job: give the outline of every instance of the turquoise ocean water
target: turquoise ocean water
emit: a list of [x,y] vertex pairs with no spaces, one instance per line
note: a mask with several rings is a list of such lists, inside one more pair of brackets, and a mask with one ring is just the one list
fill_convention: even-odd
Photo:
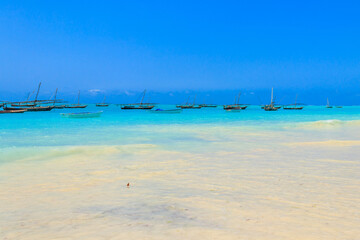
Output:
[[[186,110],[179,114],[156,114],[149,111],[135,110],[121,110],[120,107],[113,105],[109,107],[101,108],[90,105],[85,109],[56,109],[49,112],[30,112],[22,114],[4,114],[0,116],[0,148],[24,146],[47,146],[80,145],[132,143],[139,140],[136,126],[142,129],[146,128],[146,131],[141,131],[141,135],[150,137],[150,139],[142,139],[140,143],[148,143],[161,136],[153,136],[151,131],[154,126],[167,128],[165,127],[169,125],[189,126],[193,125],[214,126],[240,126],[258,129],[265,128],[275,128],[280,129],[285,126],[290,126],[293,124],[320,121],[329,121],[333,120],[344,121],[360,120],[360,107],[348,107],[328,109],[322,106],[308,106],[303,110],[299,111],[279,110],[275,112],[265,112],[258,106],[251,106],[247,109],[239,112],[230,112],[224,111],[221,107]],[[62,118],[59,113],[74,112],[81,112],[84,111],[103,111],[101,118],[76,119]],[[165,105],[159,105],[158,108],[168,109],[175,108],[175,106]]]
[[[91,104],[85,109],[59,109],[48,112],[31,112],[20,114],[0,114],[0,239],[179,239],[355,239],[359,236],[360,214],[360,107],[356,106],[328,109],[323,106],[306,106],[302,111],[286,111],[266,112],[258,106],[249,106],[246,110],[238,112],[225,112],[222,107],[184,110],[179,114],[158,114],[148,111],[122,110],[117,106],[98,108]],[[103,110],[101,118],[75,119],[61,117],[59,113]],[[168,105],[160,105],[159,108],[175,108]]]

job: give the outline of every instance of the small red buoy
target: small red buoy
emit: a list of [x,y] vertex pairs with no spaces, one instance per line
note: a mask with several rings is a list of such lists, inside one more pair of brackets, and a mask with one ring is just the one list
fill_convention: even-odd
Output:
[[127,187],[130,187],[130,183],[127,183]]

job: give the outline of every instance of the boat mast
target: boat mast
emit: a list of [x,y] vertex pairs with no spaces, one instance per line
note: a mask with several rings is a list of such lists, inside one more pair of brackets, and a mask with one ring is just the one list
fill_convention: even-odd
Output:
[[195,95],[193,105],[195,105],[196,96],[198,95]]
[[327,100],[327,106],[330,106],[328,97]]
[[295,104],[295,108],[297,106],[297,102],[298,94],[296,94]]
[[186,106],[187,105],[189,104],[189,100],[190,96],[188,96],[188,98],[186,102]]
[[143,93],[142,99],[141,100],[140,105],[142,105],[146,92],[146,88]]
[[78,92],[78,104],[79,106],[79,101],[80,93],[80,89]]
[[55,105],[56,99],[58,88],[56,88],[54,99],[54,104],[52,105]]
[[272,87],[271,96],[271,105],[273,105],[273,89]]
[[239,101],[241,93],[242,92],[239,92],[237,101],[237,105],[239,105]]
[[106,96],[104,96],[103,103],[104,105],[106,97]]
[[41,81],[39,84],[37,93],[35,98],[34,103],[36,103],[38,96],[41,85]]

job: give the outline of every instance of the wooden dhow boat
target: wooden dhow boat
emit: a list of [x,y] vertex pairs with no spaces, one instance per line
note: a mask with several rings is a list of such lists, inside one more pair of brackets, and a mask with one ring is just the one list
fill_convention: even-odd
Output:
[[107,107],[110,105],[106,103],[105,104],[106,96],[104,96],[104,98],[102,102],[103,103],[98,103],[97,102],[96,107]]
[[213,104],[199,104],[200,107],[205,108],[215,108],[219,105]]
[[329,100],[327,97],[327,103],[326,108],[332,108],[334,107],[330,105]]
[[44,102],[48,103],[50,101],[48,100],[38,100],[38,97],[41,85],[41,83],[40,81],[35,99],[36,100],[30,101],[13,103],[10,105],[13,107],[3,106],[4,110],[10,110],[8,111],[17,110],[21,110],[37,112],[38,111],[49,111],[53,109],[55,107],[51,106],[39,106],[39,103],[44,103]]
[[58,89],[57,87],[55,93],[54,97],[53,104],[54,109],[62,109],[66,107],[66,105],[64,104],[60,105],[56,105],[56,103],[60,102],[62,102],[57,100],[57,95]]
[[63,108],[69,108],[73,109],[80,108],[85,108],[89,105],[80,104],[79,98],[80,100],[80,89],[78,92],[78,100],[77,104],[64,105],[66,106]]
[[187,104],[181,105],[176,105],[177,108],[186,109],[200,109],[203,107],[200,105],[196,105],[195,103],[196,99],[196,95],[195,94],[194,100],[192,104],[189,104],[189,96],[188,99],[186,103]]
[[276,111],[282,107],[278,106],[275,106],[275,103],[273,95],[273,89],[272,87],[271,96],[271,103],[268,105],[266,105],[262,108],[266,111]]
[[126,110],[150,110],[154,108],[155,106],[155,104],[148,103],[144,103],[144,99],[146,94],[146,88],[142,94],[142,97],[140,103],[128,104],[123,104],[121,105],[121,109]]
[[297,99],[298,95],[296,95],[295,103],[293,104],[288,105],[284,106],[283,107],[284,110],[301,110],[305,107],[301,106],[297,106]]
[[25,110],[0,110],[0,114],[13,113],[23,113],[27,111]]
[[239,101],[241,93],[240,91],[239,93],[236,97],[235,95],[235,100],[234,104],[230,105],[225,105],[224,104],[223,109],[228,111],[233,110],[244,110],[248,107],[245,105],[239,104]]

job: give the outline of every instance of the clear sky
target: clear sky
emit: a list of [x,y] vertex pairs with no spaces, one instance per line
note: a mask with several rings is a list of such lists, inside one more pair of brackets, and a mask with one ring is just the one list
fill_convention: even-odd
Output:
[[24,94],[35,89],[39,81],[43,82],[44,90],[49,92],[58,87],[64,92],[74,92],[80,89],[85,92],[96,89],[106,92],[127,91],[139,91],[145,88],[153,92],[192,91],[260,91],[274,87],[282,91],[301,92],[318,92],[325,91],[324,96],[338,91],[352,94],[352,99],[359,98],[360,89],[360,1],[210,1],[155,1],[66,1],[31,1],[1,0],[0,5],[0,93],[13,92]]

